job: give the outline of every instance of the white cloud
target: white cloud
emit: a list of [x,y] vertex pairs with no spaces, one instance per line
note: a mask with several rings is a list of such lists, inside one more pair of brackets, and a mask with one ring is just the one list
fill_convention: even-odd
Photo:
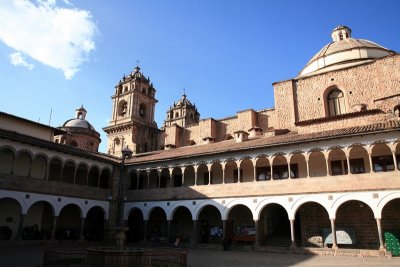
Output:
[[[34,2],[27,0],[1,0],[0,15],[0,40],[17,51],[27,55],[36,60],[51,67],[62,70],[66,79],[71,79],[76,72],[80,71],[79,66],[84,62],[88,60],[88,56],[91,51],[95,49],[94,37],[97,31],[97,28],[89,11],[77,9],[72,7],[68,8],[57,6],[57,0],[37,0]],[[69,0],[63,0],[64,3],[70,4]]]
[[26,69],[32,70],[34,67],[34,65],[27,62],[26,61],[22,54],[20,52],[17,52],[10,54],[10,62],[15,66],[22,66],[28,68]]

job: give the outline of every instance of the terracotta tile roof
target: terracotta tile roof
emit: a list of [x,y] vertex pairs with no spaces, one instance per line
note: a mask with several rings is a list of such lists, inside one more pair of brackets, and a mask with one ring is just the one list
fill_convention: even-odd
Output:
[[241,143],[237,143],[233,140],[229,140],[220,142],[202,145],[181,147],[176,149],[166,150],[162,150],[135,155],[126,162],[130,164],[134,164],[148,162],[162,161],[174,159],[185,158],[196,156],[216,154],[226,152],[276,146],[328,139],[346,136],[350,136],[385,131],[400,130],[400,121],[387,121],[389,122],[378,123],[370,125],[353,127],[306,134],[289,133],[284,135],[256,138]]
[[60,152],[82,157],[96,160],[109,163],[120,163],[122,159],[107,154],[98,152],[96,153],[86,150],[75,147],[62,144],[58,144],[53,142],[40,139],[27,135],[22,134],[12,131],[0,129],[0,139],[7,139],[40,147],[49,149]]

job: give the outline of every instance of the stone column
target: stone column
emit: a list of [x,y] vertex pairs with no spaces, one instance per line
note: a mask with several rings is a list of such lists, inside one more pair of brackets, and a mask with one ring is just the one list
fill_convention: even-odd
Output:
[[309,162],[309,156],[311,156],[307,153],[305,153],[303,154],[306,162],[307,176],[307,178],[310,178]]
[[51,236],[51,240],[55,240],[55,236],[57,223],[58,216],[53,216],[53,226]]
[[26,214],[20,214],[20,218],[18,228],[18,230],[16,238],[18,240],[22,240],[22,235],[24,223]]
[[144,235],[143,240],[146,241],[147,241],[147,237],[148,227],[148,220],[144,220]]
[[[350,149],[348,148],[344,150],[346,158],[347,166],[348,174],[351,174],[350,163]],[[344,175],[345,174],[345,170],[343,170]]]
[[260,246],[259,237],[259,221],[257,218],[255,221],[254,219],[255,231],[255,247],[259,247]]
[[139,187],[139,182],[141,178],[141,170],[136,171],[138,172],[138,174],[136,184],[136,188],[138,191]]
[[368,151],[368,154],[370,166],[370,172],[373,173],[375,172],[373,167],[372,156],[372,151]]
[[226,220],[222,220],[223,226],[223,239],[227,238],[226,237],[226,229],[227,231],[226,227],[227,221]]
[[225,169],[226,163],[221,163],[223,176],[222,179],[222,184],[225,184]]
[[193,220],[193,240],[191,240],[192,244],[197,244],[197,226],[198,222],[197,220]]
[[241,162],[239,161],[236,162],[237,166],[237,169],[238,183],[242,182],[239,180],[241,180],[240,169]]
[[253,181],[256,182],[257,180],[257,174],[256,161],[254,160],[252,160],[253,166],[253,174],[254,178]]
[[212,177],[211,174],[211,172],[212,164],[207,164],[208,174],[209,177],[208,184],[209,185],[213,184],[211,182]]
[[296,247],[295,236],[295,228],[294,226],[295,220],[290,220],[290,224],[291,236],[291,246],[289,247]]
[[167,220],[167,233],[168,241],[171,237],[171,220]]
[[394,170],[398,170],[398,168],[396,160],[396,153],[395,155],[396,151],[394,149],[392,152],[394,164]]
[[173,175],[173,168],[169,168],[170,183],[170,186],[168,187],[173,188],[174,186],[173,187],[174,184],[174,180],[173,182],[174,179],[172,173]]
[[150,178],[151,170],[150,169],[146,171],[147,175],[147,179],[148,177],[147,182],[147,187],[145,188],[149,189],[150,187]]
[[271,177],[271,180],[275,180],[273,178],[273,162],[275,157],[274,156],[270,158],[270,171],[271,175],[270,173]]
[[335,219],[330,219],[331,223],[332,237],[332,249],[336,249],[338,248],[336,234]]
[[325,159],[327,172],[327,176],[331,176],[329,165],[329,155],[327,155],[329,154],[325,155]]
[[194,186],[197,186],[198,173],[197,172],[199,166],[197,165],[192,166],[194,167],[195,177]]
[[381,219],[380,218],[376,218],[378,232],[379,240],[380,245],[379,250],[385,250],[383,235],[381,223]]
[[158,175],[158,184],[157,188],[160,188],[161,184],[161,177],[162,169],[157,169]]
[[181,184],[182,188],[184,186],[185,178],[185,168],[187,167],[181,167],[182,177],[182,183],[181,181],[182,185]]
[[83,217],[82,216],[81,221],[80,233],[79,238],[82,240],[84,240],[84,235],[83,237],[84,232],[85,218]]

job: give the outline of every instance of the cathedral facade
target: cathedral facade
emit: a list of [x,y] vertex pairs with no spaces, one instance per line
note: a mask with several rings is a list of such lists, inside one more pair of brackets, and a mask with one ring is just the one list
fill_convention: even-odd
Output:
[[[400,57],[398,53],[367,40],[353,38],[351,29],[340,25],[331,32],[332,41],[315,54],[295,78],[273,83],[275,106],[261,110],[243,110],[230,117],[221,119],[200,118],[200,112],[185,93],[170,106],[161,129],[155,124],[156,89],[138,66],[116,84],[112,97],[111,121],[103,130],[108,134],[107,154],[97,152],[100,137],[92,125],[86,121],[86,109],[78,108],[75,118],[67,121],[62,127],[53,128],[26,121],[8,114],[2,114],[3,128],[0,134],[0,207],[5,207],[0,214],[4,226],[11,229],[11,238],[20,238],[26,226],[34,224],[46,230],[48,238],[61,237],[66,229],[75,229],[76,235],[97,240],[116,224],[122,191],[123,206],[122,216],[129,229],[127,236],[129,242],[149,241],[156,236],[163,240],[179,237],[182,242],[195,246],[219,246],[227,239],[231,244],[258,247],[310,247],[321,249],[353,248],[395,253],[388,241],[389,236],[395,237],[400,229]],[[129,159],[121,159],[123,149],[128,147],[135,154]],[[28,129],[36,136],[28,136],[22,131]],[[14,127],[21,124],[28,128]]]

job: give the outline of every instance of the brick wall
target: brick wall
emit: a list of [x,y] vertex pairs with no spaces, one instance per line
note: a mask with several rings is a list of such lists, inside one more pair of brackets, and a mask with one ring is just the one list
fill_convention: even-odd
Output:
[[308,247],[323,247],[324,243],[322,229],[325,228],[331,228],[329,217],[327,211],[320,205],[316,203],[306,203],[298,210],[301,226],[301,245]]

